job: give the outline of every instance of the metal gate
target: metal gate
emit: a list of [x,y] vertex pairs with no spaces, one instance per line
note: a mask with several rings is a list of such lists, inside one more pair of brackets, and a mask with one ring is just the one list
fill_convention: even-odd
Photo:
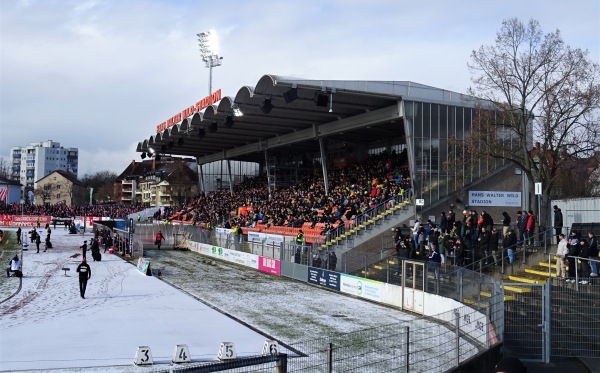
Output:
[[402,289],[402,309],[418,313],[424,315],[424,295],[427,285],[427,270],[425,266],[425,262],[421,262],[409,260],[402,260],[402,267],[401,279]]
[[505,310],[504,348],[508,355],[517,357],[523,360],[549,362],[550,356],[550,297],[548,284],[528,284],[503,282],[502,287],[505,293],[510,293],[510,297],[505,295]]

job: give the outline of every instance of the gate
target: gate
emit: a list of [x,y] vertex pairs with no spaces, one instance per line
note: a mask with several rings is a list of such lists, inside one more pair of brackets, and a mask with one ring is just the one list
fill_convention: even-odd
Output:
[[409,260],[402,260],[402,283],[402,309],[411,311],[423,315],[424,313],[424,298],[427,285],[427,271],[425,266],[425,262],[421,262]]
[[504,290],[509,290],[512,298],[506,298],[504,310],[505,314],[504,347],[508,355],[517,357],[523,360],[549,362],[550,356],[550,297],[548,284],[536,284],[508,283],[504,282],[502,286]]

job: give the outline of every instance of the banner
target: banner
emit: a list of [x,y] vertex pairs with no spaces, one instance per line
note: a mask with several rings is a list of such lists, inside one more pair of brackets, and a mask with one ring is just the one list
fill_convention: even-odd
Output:
[[279,260],[272,258],[261,256],[259,256],[258,266],[258,270],[266,273],[273,274],[279,276],[281,275],[280,262]]
[[40,227],[44,227],[46,224],[51,223],[51,216],[44,216],[22,215],[0,215],[0,222],[1,226],[30,227],[32,226],[37,227],[37,222],[39,218],[40,221]]
[[335,290],[340,291],[340,274],[336,272],[331,271],[313,267],[308,267],[308,283],[319,285],[325,287]]
[[521,201],[521,192],[492,191],[469,191],[469,199],[468,206],[487,206],[510,207],[520,207],[522,202]]
[[383,283],[381,282],[358,277],[345,274],[341,274],[340,291],[349,294],[360,297],[379,302],[381,301],[381,292]]

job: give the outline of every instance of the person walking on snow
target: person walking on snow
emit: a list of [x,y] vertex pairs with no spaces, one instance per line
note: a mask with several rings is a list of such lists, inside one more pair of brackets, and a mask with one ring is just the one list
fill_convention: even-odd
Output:
[[159,250],[160,250],[162,242],[163,240],[164,242],[164,236],[160,230],[156,235],[155,240],[155,242]]
[[82,249],[82,258],[85,259],[86,259],[87,245],[87,240],[85,240],[83,245],[79,247]]
[[[91,270],[90,266],[86,263],[86,258],[84,257],[79,265],[76,270],[79,274],[79,282],[80,294],[81,298],[85,299],[85,293],[87,285],[87,281],[91,278]],[[83,245],[87,246],[87,244]]]

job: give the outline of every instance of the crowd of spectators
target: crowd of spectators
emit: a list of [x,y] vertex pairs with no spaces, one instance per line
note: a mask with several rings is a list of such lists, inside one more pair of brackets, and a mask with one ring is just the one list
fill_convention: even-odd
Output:
[[314,169],[299,174],[297,183],[272,190],[269,196],[266,177],[248,177],[234,187],[234,193],[224,190],[212,192],[195,199],[173,215],[173,219],[222,226],[254,227],[258,224],[263,224],[267,227],[276,226],[301,227],[309,221],[312,228],[319,224],[332,228],[346,220],[352,219],[363,212],[374,207],[396,195],[400,195],[411,188],[408,166],[407,153],[403,151],[370,155],[362,162],[357,162],[345,167],[328,169],[329,192],[326,196],[320,165],[316,165]]
[[61,218],[71,218],[77,216],[92,216],[101,217],[124,218],[133,213],[139,210],[139,207],[128,205],[39,205],[35,205],[14,203],[12,204],[4,204],[0,205],[0,214],[12,215],[49,216]]

